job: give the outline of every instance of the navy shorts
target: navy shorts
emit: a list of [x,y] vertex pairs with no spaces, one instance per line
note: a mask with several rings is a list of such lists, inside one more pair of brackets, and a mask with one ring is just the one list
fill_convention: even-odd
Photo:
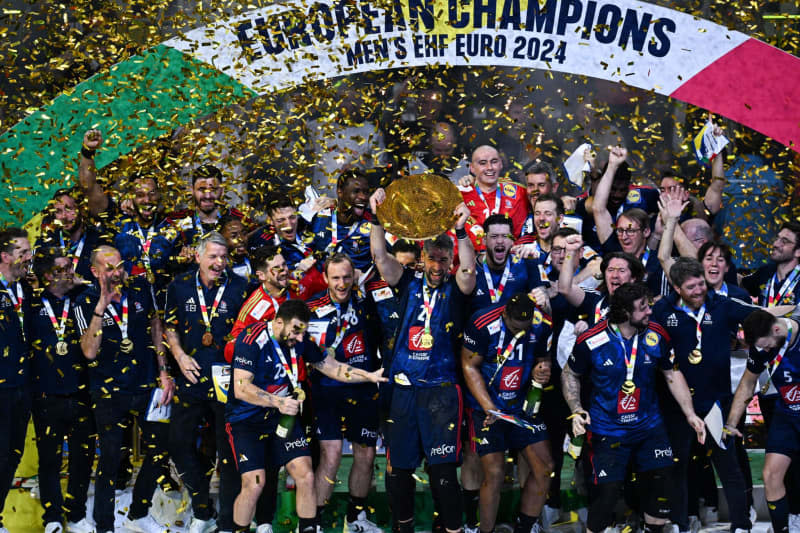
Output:
[[549,439],[546,426],[539,416],[530,419],[521,417],[533,426],[534,430],[518,426],[499,419],[487,427],[483,425],[486,415],[483,411],[468,408],[467,415],[469,422],[469,433],[471,450],[476,452],[480,457],[491,453],[521,450],[532,444]]
[[295,423],[290,433],[285,439],[278,437],[275,432],[280,415],[266,419],[249,419],[226,424],[226,429],[238,469],[241,474],[270,467],[278,468],[298,457],[310,456],[309,441],[306,437],[303,425],[299,417],[295,419]]
[[319,440],[341,440],[346,437],[350,442],[368,446],[375,446],[377,441],[379,418],[378,388],[371,384],[360,386],[343,386],[345,387],[315,385],[312,396],[314,408],[316,435]]
[[592,467],[592,480],[595,485],[613,482],[624,481],[629,462],[634,459],[633,470],[640,473],[669,467],[673,465],[673,452],[664,425],[660,425],[636,437],[615,437],[589,433],[587,439],[590,449],[590,460]]
[[772,421],[769,428],[765,450],[766,453],[776,453],[792,457],[798,452],[800,452],[800,419],[793,417],[782,410],[781,405],[776,405]]
[[461,459],[461,445],[460,434],[463,411],[460,388],[456,385],[450,384],[428,388],[393,385],[388,430],[388,455],[392,466],[401,469],[416,469],[425,457],[429,464],[459,463]]

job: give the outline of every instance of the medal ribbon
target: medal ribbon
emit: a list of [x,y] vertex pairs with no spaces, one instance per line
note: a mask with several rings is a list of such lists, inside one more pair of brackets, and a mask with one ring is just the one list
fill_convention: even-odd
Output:
[[343,316],[349,316],[353,311],[352,306],[352,302],[350,302],[344,314],[342,315],[338,306],[337,307],[337,316],[336,331],[334,341],[329,346],[330,349],[336,350],[342,341],[345,333],[349,325],[349,320],[342,320]]
[[279,342],[274,336],[272,323],[271,320],[268,324],[268,332],[270,339],[277,354],[294,390],[299,388],[298,379],[298,363],[296,353],[294,347],[290,348],[290,354],[291,368],[287,361]]
[[121,335],[123,340],[128,339],[128,306],[127,295],[122,295],[121,302],[122,317],[119,316],[112,303],[108,303],[107,309],[120,329]]
[[687,306],[683,305],[679,306],[679,308],[692,318],[696,323],[696,334],[697,342],[696,349],[699,350],[701,349],[702,332],[701,328],[701,324],[704,317],[706,311],[705,304],[695,313]]
[[331,218],[331,241],[326,250],[335,250],[338,244],[350,238],[360,226],[360,220],[351,225],[347,234],[340,240],[338,237],[338,228],[337,211],[333,211]]
[[490,214],[495,214],[499,213],[501,202],[502,194],[500,186],[498,182],[495,192],[495,199],[494,208],[490,209],[486,199],[482,191],[477,185],[474,187],[481,201],[483,202]]
[[[78,243],[70,253],[72,254],[72,262],[73,272],[75,272],[80,259],[85,242],[86,238],[86,234],[85,231]],[[62,232],[59,232],[59,236],[61,245],[61,248],[66,248],[65,243]]]
[[631,381],[633,380],[636,357],[637,359],[639,334],[637,333],[634,335],[630,358],[628,356],[624,338],[621,332],[617,326],[613,324],[612,328],[615,334],[619,337],[623,350],[626,368],[626,381]]
[[604,313],[602,312],[602,308],[605,297],[602,297],[595,306],[594,311],[594,324],[598,323],[602,320]]
[[489,382],[489,386],[491,386],[495,379],[499,371],[504,365],[515,348],[518,341],[525,333],[525,329],[516,333],[504,350],[503,346],[505,339],[505,334],[506,330],[505,325],[501,318],[501,329],[496,351],[496,363],[497,365],[492,377]]
[[430,334],[430,323],[433,311],[435,306],[438,293],[438,288],[434,290],[432,297],[428,291],[428,287],[426,282],[424,279],[422,284],[423,294],[423,305],[425,309],[425,333]]
[[651,250],[647,246],[641,258],[642,266],[646,267],[650,254]]
[[47,312],[56,334],[58,341],[63,341],[66,325],[66,320],[68,315],[70,302],[69,296],[65,297],[64,305],[59,323],[56,318],[52,307],[47,297],[43,296],[42,297],[43,304]]
[[200,281],[199,270],[196,275],[196,280],[198,299],[204,324],[205,324],[207,333],[211,331],[211,321],[216,314],[216,311],[220,302],[225,289],[227,285],[227,280],[218,288],[212,306],[210,317],[208,312],[204,295],[204,291]]
[[508,278],[510,273],[510,260],[507,259],[503,273],[496,289],[495,290],[490,271],[485,261],[482,264],[484,276],[488,287],[491,303],[497,303],[501,298]]
[[142,247],[142,261],[145,267],[145,269],[148,275],[152,276],[151,260],[149,254],[152,243],[152,239],[155,235],[155,231],[153,226],[149,227],[146,234],[146,236],[138,223],[135,223],[136,232]]
[[22,304],[24,300],[24,295],[22,285],[18,282],[15,283],[16,295],[9,285],[4,276],[0,273],[0,280],[6,292],[11,300],[19,321],[23,340],[25,339],[24,324],[24,313],[22,308]]
[[770,368],[769,372],[770,380],[774,373],[781,362],[792,340],[793,332],[790,320],[787,324],[788,332],[787,337],[783,345],[776,356],[770,364]]
[[772,307],[777,306],[782,298],[790,289],[796,285],[800,276],[800,265],[797,265],[787,277],[781,286],[777,295],[774,295],[775,286],[778,284],[777,271],[771,279],[769,286],[767,307]]

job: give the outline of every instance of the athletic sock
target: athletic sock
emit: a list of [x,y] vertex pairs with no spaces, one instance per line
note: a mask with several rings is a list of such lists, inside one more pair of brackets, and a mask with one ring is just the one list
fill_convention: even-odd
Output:
[[352,522],[356,521],[361,511],[366,511],[366,505],[367,497],[355,497],[350,494],[347,512],[347,521]]
[[529,533],[536,522],[538,521],[539,517],[530,516],[523,513],[519,511],[517,518],[515,528],[515,533]]
[[462,496],[466,520],[466,525],[471,528],[474,528],[478,527],[479,521],[478,512],[479,514],[479,506],[480,490],[472,490],[462,489]]
[[769,502],[768,500],[767,505],[773,527],[773,533],[783,533],[789,531],[788,522],[789,514],[787,498],[786,496],[776,501]]

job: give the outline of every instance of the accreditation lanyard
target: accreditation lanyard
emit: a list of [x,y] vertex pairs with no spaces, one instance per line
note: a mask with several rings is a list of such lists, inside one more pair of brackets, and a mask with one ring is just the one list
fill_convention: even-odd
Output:
[[272,323],[271,320],[268,324],[268,333],[273,346],[288,377],[292,386],[293,390],[299,388],[298,379],[299,375],[298,370],[298,361],[294,347],[290,348],[290,354],[291,368],[287,361],[279,342],[274,336]]
[[360,220],[350,226],[347,234],[340,240],[338,237],[338,228],[337,211],[333,211],[331,218],[331,241],[327,248],[330,250],[334,250],[340,242],[343,242],[351,237],[360,226]]
[[788,348],[792,341],[793,334],[793,330],[790,322],[787,323],[788,332],[787,337],[783,345],[776,356],[770,364],[769,376],[772,377],[777,368],[781,362]]
[[207,332],[211,332],[211,321],[216,314],[217,309],[221,300],[227,284],[227,280],[218,288],[212,305],[210,316],[207,310],[203,287],[201,283],[198,270],[196,274],[196,285],[201,314]]
[[612,325],[612,328],[615,334],[619,337],[623,352],[626,369],[626,381],[633,381],[634,371],[638,350],[638,342],[639,336],[638,332],[634,334],[633,342],[631,350],[630,357],[628,357],[627,349],[624,338],[620,330],[616,325]]
[[490,297],[491,303],[497,303],[501,298],[510,273],[510,260],[507,259],[503,273],[496,289],[495,288],[489,268],[485,261],[482,264],[484,276],[486,281]]
[[24,313],[22,308],[22,304],[24,301],[24,294],[22,286],[19,282],[15,282],[15,286],[16,294],[9,285],[4,276],[0,273],[0,279],[5,291],[11,300],[19,321],[23,340],[25,339],[24,324]]
[[69,296],[65,297],[64,305],[59,322],[56,317],[52,307],[47,297],[42,296],[43,305],[48,315],[57,337],[58,341],[63,341],[66,326],[66,322],[69,310],[70,302]]
[[438,292],[438,288],[434,290],[432,296],[429,292],[429,289],[425,280],[423,279],[422,285],[423,299],[423,304],[425,311],[425,323],[424,330],[426,334],[431,334],[430,324],[432,315],[437,301]]
[[481,189],[477,186],[474,187],[479,197],[483,203],[486,207],[490,214],[498,214],[501,206],[501,201],[502,195],[501,188],[498,183],[498,185],[495,190],[495,199],[494,208],[490,209],[487,201]]
[[121,318],[114,307],[112,303],[108,303],[107,309],[118,326],[120,330],[123,341],[124,340],[128,339],[128,300],[127,295],[122,295],[120,303],[122,315]]
[[337,318],[336,321],[336,333],[333,342],[327,347],[335,351],[341,343],[344,337],[346,331],[349,326],[349,321],[346,317],[351,317],[353,312],[352,302],[349,302],[344,314],[341,314],[340,306],[336,305]]
[[[294,248],[298,250],[305,258],[313,252],[300,238],[297,234],[294,242],[284,241],[276,231],[273,238],[273,243],[278,246],[285,244]],[[335,235],[335,230],[333,232]]]
[[774,294],[775,288],[778,283],[777,272],[772,276],[769,285],[767,307],[773,307],[778,305],[787,292],[797,284],[798,278],[800,278],[800,265],[797,265],[787,277],[779,290],[778,294]]
[[152,273],[150,256],[149,252],[152,244],[152,240],[156,233],[152,225],[148,228],[146,234],[142,230],[141,226],[137,223],[135,223],[135,230],[142,247],[142,261],[148,274]]
[[728,297],[729,293],[728,287],[726,283],[724,282],[723,282],[719,290],[716,291],[716,293],[722,296]]
[[701,327],[702,322],[706,312],[705,303],[696,313],[692,311],[689,307],[684,305],[680,305],[679,308],[692,318],[696,323],[696,338],[697,340],[696,349],[699,350],[701,349],[702,332]]
[[[83,250],[85,244],[86,236],[85,231],[83,235],[77,245],[72,252],[72,262],[73,272],[75,272]],[[65,242],[63,237],[63,233],[59,232],[60,239],[62,248],[66,248]]]
[[505,340],[505,331],[506,333],[505,323],[501,321],[501,328],[496,350],[496,368],[489,382],[489,386],[491,386],[499,371],[504,365],[514,350],[518,341],[526,332],[524,329],[516,333],[508,344],[503,349],[503,345]]
[[643,267],[646,267],[651,251],[647,246],[642,256],[641,259],[640,258]]

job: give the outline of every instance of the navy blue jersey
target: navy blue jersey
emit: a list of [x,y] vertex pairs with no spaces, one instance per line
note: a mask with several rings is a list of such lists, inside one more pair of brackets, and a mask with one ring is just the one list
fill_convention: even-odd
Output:
[[[800,418],[800,341],[800,332],[794,330],[790,344],[780,362],[772,374],[772,382],[782,399],[778,404],[778,409],[796,419]],[[751,346],[748,358],[747,369],[758,375],[768,368],[772,371],[775,358],[780,348],[768,351],[762,351]]]
[[204,235],[212,231],[220,231],[219,220],[224,216],[229,215],[237,218],[242,221],[245,231],[248,231],[248,222],[244,214],[235,208],[226,207],[218,209],[218,217],[217,221],[208,223],[202,222],[197,214],[194,210],[188,209],[171,213],[166,217],[166,221],[176,233],[177,238],[175,245],[178,252],[182,246],[196,246],[200,238]]
[[747,303],[751,303],[752,301],[751,297],[747,291],[741,287],[737,285],[726,282],[723,282],[723,284],[719,291],[716,291],[709,286],[709,293],[717,294]]
[[327,256],[335,252],[340,252],[345,254],[353,261],[355,268],[365,271],[373,264],[370,249],[370,239],[371,225],[369,221],[362,219],[349,226],[336,223],[337,244],[332,243],[333,217],[336,213],[328,214],[323,212],[315,215],[311,222],[310,231],[314,236],[311,246],[314,250],[322,252]]
[[790,272],[784,279],[778,279],[777,272],[777,266],[774,262],[759,268],[754,273],[743,278],[740,285],[752,296],[758,298],[758,304],[763,307],[779,305],[797,305],[800,301],[800,270]]
[[[529,292],[534,288],[543,284],[540,274],[540,267],[534,259],[523,259],[516,255],[510,255],[503,269],[499,270],[492,270],[483,260],[476,260],[476,284],[470,299],[470,310],[482,309],[496,303],[505,303],[515,294],[519,292]],[[497,290],[505,274],[506,265],[508,269],[508,274],[504,283],[502,293],[498,294]],[[486,277],[487,270],[493,283],[490,289]],[[495,298],[491,298],[494,292]]]
[[[6,284],[4,280],[0,280],[0,388],[8,388],[26,385],[29,380],[29,361],[30,357],[29,346],[24,333],[24,321],[30,311],[30,287],[24,282],[16,282],[12,284]],[[18,313],[17,309],[21,311],[23,319]],[[15,307],[14,297],[19,307]]]
[[701,323],[701,348],[702,358],[699,364],[691,364],[688,358],[697,345],[697,322],[683,309],[676,295],[663,298],[653,306],[653,320],[664,326],[671,339],[674,352],[674,363],[682,372],[693,395],[692,397],[696,412],[702,417],[709,411],[715,402],[725,400],[731,396],[730,366],[731,358],[731,335],[735,335],[740,324],[756,307],[723,296],[710,294],[706,296],[705,309]]
[[[197,286],[197,271],[180,275],[168,285],[166,296],[165,319],[166,327],[178,335],[182,349],[196,361],[202,370],[196,384],[191,384],[180,372],[175,377],[181,392],[204,398],[215,398],[210,368],[215,364],[225,364],[223,352],[240,309],[247,297],[247,280],[234,274],[228,274],[220,283],[208,288],[201,284],[207,312],[210,322],[213,341],[210,346],[203,346],[202,338],[206,328],[199,300]],[[216,311],[212,316],[212,307],[219,288],[227,281]]]
[[423,302],[423,273],[406,268],[396,287],[398,294],[402,295],[401,312],[401,324],[395,344],[390,375],[395,381],[402,384],[406,383],[421,387],[431,387],[446,383],[456,383],[457,352],[460,348],[460,342],[467,305],[467,298],[460,290],[455,279],[451,277],[442,283],[437,290],[429,290],[434,307],[430,322],[430,328],[434,341],[432,348],[426,348],[423,344],[426,314]]
[[[127,298],[128,312],[128,337],[133,343],[133,351],[127,354],[121,351],[120,344],[122,337],[120,328],[108,308],[104,310],[102,322],[102,338],[96,359],[88,364],[89,372],[90,390],[105,393],[117,392],[132,394],[154,386],[157,362],[151,335],[150,323],[155,314],[155,304],[151,287],[142,279],[129,279],[129,285],[123,289],[122,294]],[[83,335],[91,321],[100,296],[100,288],[96,285],[91,285],[81,293],[74,309],[74,315],[79,335]],[[121,302],[111,302],[120,320],[123,316]]]
[[[657,251],[646,248],[639,258],[645,269],[645,276],[644,281],[648,287],[652,296],[666,296],[674,292],[670,283],[667,275],[663,270],[661,263],[657,257]],[[615,232],[602,246],[603,254],[615,252],[623,251]]]
[[[482,357],[480,371],[488,393],[494,404],[500,411],[513,414],[521,413],[526,393],[530,386],[532,370],[537,360],[550,360],[548,349],[548,340],[552,332],[552,320],[538,309],[534,313],[531,328],[516,343],[507,360],[502,365],[498,365],[498,349],[500,357],[513,339],[501,317],[505,309],[505,304],[496,304],[487,308],[479,310],[471,316],[464,332],[464,347]],[[467,388],[467,400],[471,408],[482,410],[481,406]]]
[[91,254],[96,248],[102,244],[107,244],[111,241],[104,238],[96,227],[87,223],[81,236],[77,241],[73,241],[60,230],[43,232],[36,241],[35,247],[59,247],[65,250],[65,254],[68,254],[73,257],[74,272],[82,278],[91,282],[95,282],[96,278],[91,271]]
[[[240,333],[235,342],[233,368],[247,371],[253,374],[253,384],[266,392],[280,396],[288,396],[292,389],[292,383],[275,348],[276,341],[269,334],[269,322],[257,322]],[[235,397],[235,388],[232,384],[229,390],[228,401],[226,405],[226,420],[231,423],[247,419],[262,420],[279,413],[277,408],[267,408],[251,404]],[[294,347],[299,373],[299,382],[305,378],[305,363],[313,364],[323,360],[324,356],[307,336]],[[287,364],[291,365],[291,350],[284,345],[280,345]]]
[[[339,304],[332,301],[327,290],[314,296],[307,302],[312,315],[308,328],[308,334],[315,344],[323,351],[333,347],[336,361],[370,372],[378,368],[376,354],[378,325],[373,317],[369,315],[365,302],[355,294],[351,294],[350,301],[346,304]],[[319,383],[325,386],[354,386],[320,374]]]
[[590,290],[584,292],[584,299],[576,309],[577,314],[580,319],[586,321],[589,326],[592,327],[601,321],[605,319],[609,308],[609,299],[607,293]]
[[379,323],[380,331],[380,349],[383,360],[382,364],[387,370],[390,368],[389,364],[394,346],[398,328],[400,324],[400,300],[394,289],[390,287],[386,281],[380,278],[370,280],[365,283],[365,295],[373,310]]
[[633,376],[636,389],[630,396],[622,392],[621,388],[626,379],[626,357],[631,355],[634,338],[624,339],[611,328],[608,322],[604,320],[578,337],[575,347],[569,361],[570,369],[582,376],[589,376],[592,384],[591,402],[588,411],[591,418],[590,431],[604,436],[625,437],[640,437],[663,422],[659,411],[656,389],[656,368],[671,369],[672,365],[669,358],[669,336],[660,325],[651,321],[646,329],[638,334],[638,347]]
[[[25,329],[27,337],[35,340],[31,344],[31,382],[33,391],[39,393],[65,395],[74,393],[88,386],[87,362],[82,353],[74,321],[74,309],[77,299],[77,293],[60,298],[45,290],[40,295],[32,299],[29,313],[26,317]],[[56,347],[59,337],[52,323],[45,301],[49,304],[58,327],[62,324],[62,314],[67,306],[67,314],[61,339],[67,344],[67,353],[62,355],[57,352]]]

